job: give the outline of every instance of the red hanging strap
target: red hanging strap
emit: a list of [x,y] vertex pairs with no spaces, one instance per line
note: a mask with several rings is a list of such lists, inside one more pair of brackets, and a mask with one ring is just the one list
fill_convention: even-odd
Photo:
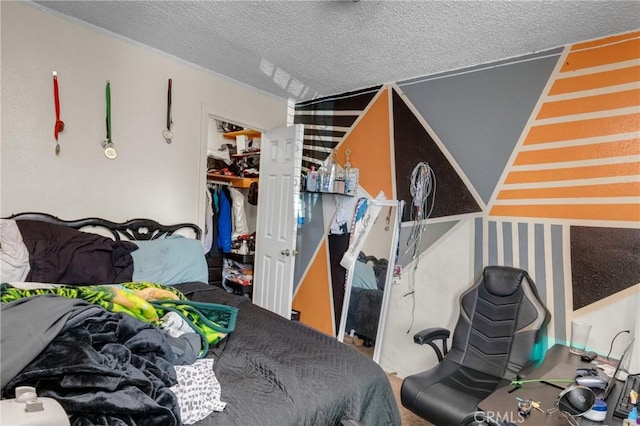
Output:
[[56,117],[56,121],[54,129],[54,135],[57,142],[58,140],[58,134],[64,130],[64,122],[60,120],[60,111],[59,92],[58,85],[57,74],[54,70],[53,75],[53,79],[54,97]]

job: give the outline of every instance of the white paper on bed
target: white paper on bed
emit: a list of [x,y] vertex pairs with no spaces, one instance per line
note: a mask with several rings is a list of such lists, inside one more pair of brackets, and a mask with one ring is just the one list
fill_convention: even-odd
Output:
[[21,281],[25,280],[30,270],[28,251],[15,220],[4,219],[0,219],[0,278],[2,282]]
[[225,407],[227,403],[220,400],[221,394],[221,389],[220,384],[215,376],[213,369],[213,361],[212,357],[198,360],[191,365],[181,366],[174,366],[177,374],[178,384],[170,388],[178,398],[182,423],[185,424],[192,424],[203,419],[214,411],[221,412]]

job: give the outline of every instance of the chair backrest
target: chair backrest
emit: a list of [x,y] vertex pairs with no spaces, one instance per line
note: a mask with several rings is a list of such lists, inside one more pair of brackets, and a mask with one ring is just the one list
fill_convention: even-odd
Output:
[[460,315],[454,331],[451,348],[446,358],[470,368],[498,377],[513,380],[520,369],[531,360],[534,346],[543,333],[550,318],[550,313],[540,299],[534,284],[525,270],[501,266],[487,266],[484,270],[480,281],[460,296]]

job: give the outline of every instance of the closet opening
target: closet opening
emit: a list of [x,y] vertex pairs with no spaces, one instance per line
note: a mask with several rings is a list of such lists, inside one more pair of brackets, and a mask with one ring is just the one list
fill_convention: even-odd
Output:
[[207,114],[206,121],[206,200],[204,208],[204,244],[209,272],[209,284],[216,285],[231,293],[238,294],[251,298],[253,291],[253,275],[258,207],[258,188],[260,168],[260,152],[261,132],[251,127],[223,118]]

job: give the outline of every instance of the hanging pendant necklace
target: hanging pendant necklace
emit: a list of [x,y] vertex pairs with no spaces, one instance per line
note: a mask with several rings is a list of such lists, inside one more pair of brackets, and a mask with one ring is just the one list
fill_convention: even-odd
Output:
[[172,125],[173,124],[171,112],[172,94],[172,79],[168,79],[167,105],[166,129],[163,132],[163,136],[167,144],[171,143],[173,138]]
[[103,146],[105,156],[110,159],[115,159],[117,156],[117,152],[111,139],[111,102],[110,87],[110,83],[111,82],[107,81],[106,88],[106,139],[102,143],[102,148]]
[[54,129],[54,136],[56,140],[55,153],[56,157],[60,154],[60,145],[58,139],[59,133],[64,130],[64,122],[60,118],[60,113],[59,90],[58,85],[57,72],[53,70],[53,81],[54,99],[56,118]]

